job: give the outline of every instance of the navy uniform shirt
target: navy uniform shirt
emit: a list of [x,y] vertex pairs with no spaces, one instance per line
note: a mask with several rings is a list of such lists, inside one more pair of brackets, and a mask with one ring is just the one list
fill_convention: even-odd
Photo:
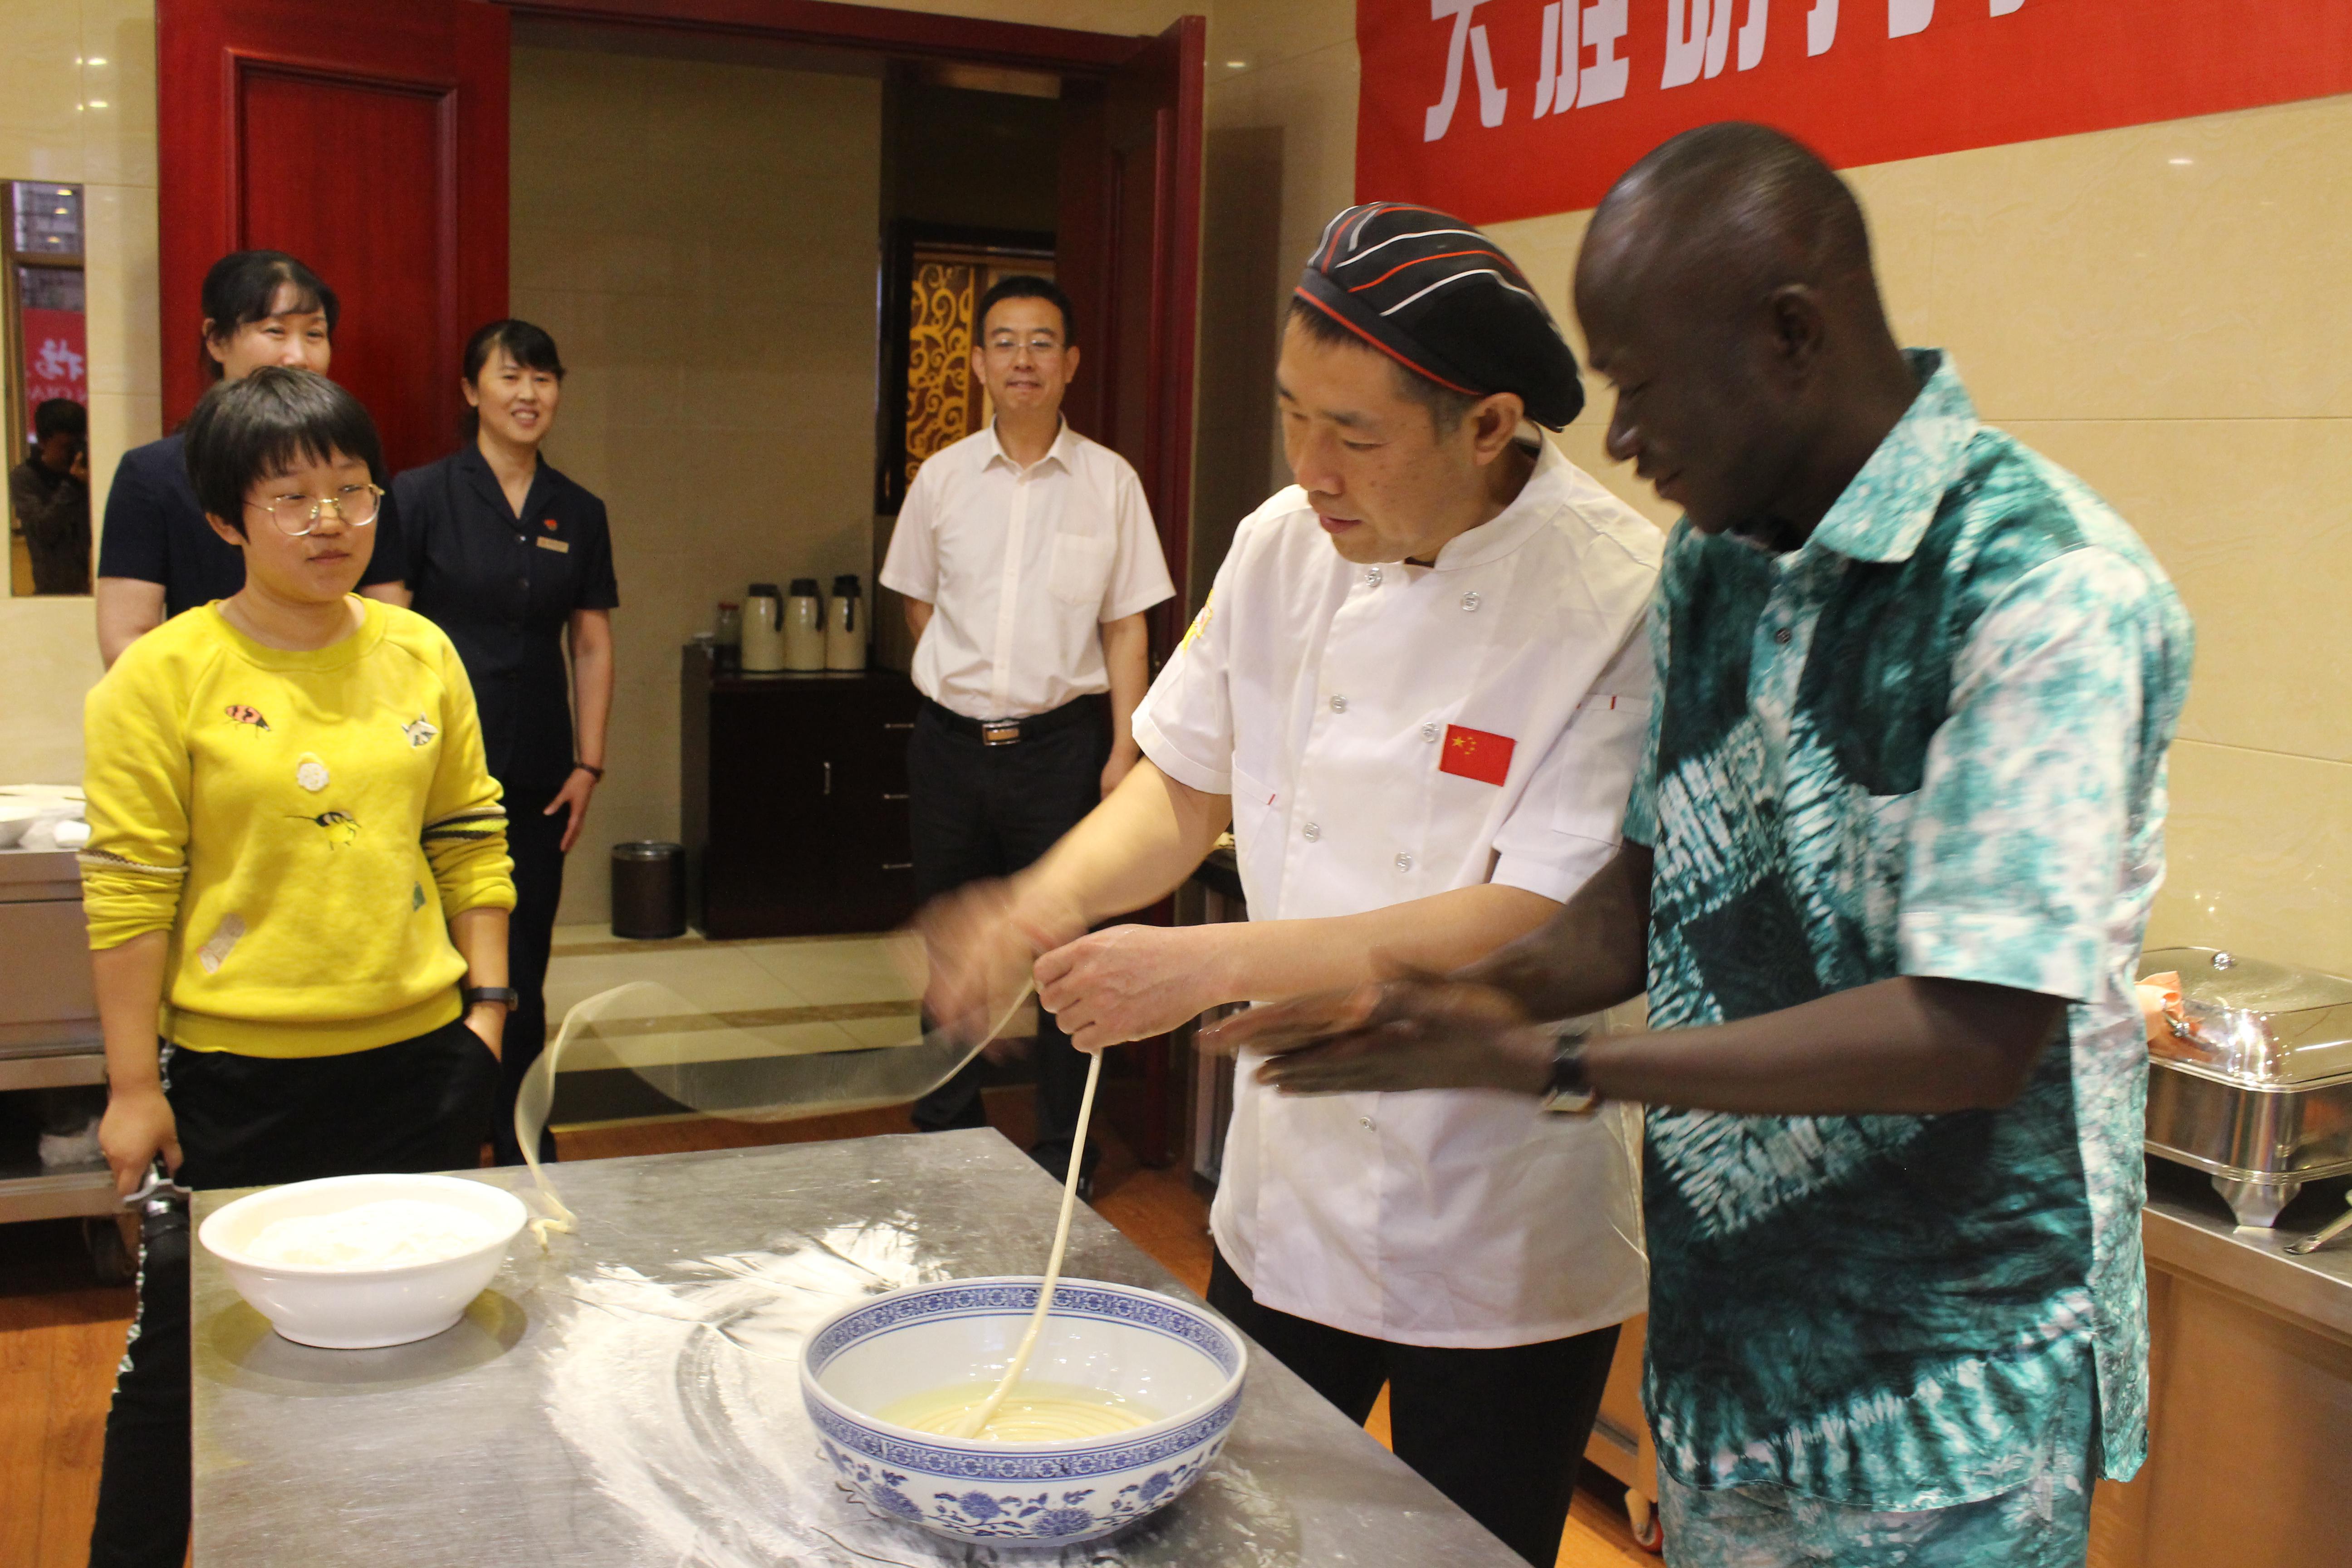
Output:
[[513,795],[557,790],[572,772],[574,758],[569,685],[561,636],[574,610],[613,608],[618,602],[604,503],[541,459],[518,518],[479,450],[470,444],[450,458],[399,475],[394,485],[404,521],[404,575],[416,610],[440,626],[458,649],[476,692],[491,774]]
[[[159,583],[165,587],[165,618],[239,592],[245,584],[242,552],[217,537],[205,519],[185,467],[183,436],[175,434],[131,450],[121,459],[107,500],[97,575]],[[397,509],[388,494],[374,528],[373,553],[360,585],[401,582],[403,555]]]

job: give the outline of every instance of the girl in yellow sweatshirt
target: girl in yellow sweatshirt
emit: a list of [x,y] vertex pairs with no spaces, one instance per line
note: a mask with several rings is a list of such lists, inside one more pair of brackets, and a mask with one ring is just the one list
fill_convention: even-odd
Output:
[[[313,373],[272,367],[212,388],[186,425],[185,459],[213,529],[245,555],[246,586],[231,598],[187,611],[134,642],[87,699],[85,783],[91,837],[81,865],[110,1092],[100,1139],[123,1192],[133,1190],[157,1158],[189,1187],[232,1187],[339,1174],[475,1165],[497,1091],[512,888],[499,786],[488,776],[473,698],[458,654],[423,616],[352,593],[372,557],[383,474],[373,424],[352,395]],[[185,1549],[190,1485],[187,1268],[145,1259],[139,1310],[109,1421],[92,1564],[177,1567]]]

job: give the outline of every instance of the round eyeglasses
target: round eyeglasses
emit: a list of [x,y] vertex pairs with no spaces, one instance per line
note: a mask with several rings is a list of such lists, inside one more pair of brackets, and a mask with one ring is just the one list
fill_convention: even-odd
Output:
[[327,508],[332,507],[341,521],[349,528],[365,528],[376,522],[384,490],[372,483],[342,487],[332,494],[320,499],[299,494],[281,497],[268,502],[247,502],[247,509],[263,510],[280,532],[289,537],[303,537],[314,531]]

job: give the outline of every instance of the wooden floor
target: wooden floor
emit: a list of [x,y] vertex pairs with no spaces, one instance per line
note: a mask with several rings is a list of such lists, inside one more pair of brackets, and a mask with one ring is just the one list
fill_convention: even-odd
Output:
[[[0,1568],[83,1568],[97,1486],[105,1409],[132,1309],[131,1290],[95,1286],[74,1221],[0,1226]],[[1107,1136],[1093,1203],[1098,1212],[1196,1291],[1206,1291],[1211,1255],[1205,1205],[1179,1169],[1144,1169],[1114,1132]],[[903,1110],[887,1110],[791,1123],[747,1124],[696,1120],[571,1130],[557,1134],[562,1158],[574,1160],[854,1137],[906,1131]],[[1658,1562],[1633,1545],[1612,1482],[1589,1476],[1563,1539],[1558,1568],[1619,1568]],[[1030,1133],[1028,1094],[999,1089],[987,1097],[991,1121],[1018,1144]],[[1389,1441],[1385,1394],[1367,1426],[1381,1441]]]

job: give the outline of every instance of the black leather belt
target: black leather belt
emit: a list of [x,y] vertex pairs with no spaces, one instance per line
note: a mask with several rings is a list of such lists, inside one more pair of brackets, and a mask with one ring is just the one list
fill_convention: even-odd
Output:
[[925,710],[953,731],[974,739],[990,747],[1017,744],[1024,739],[1034,739],[1097,718],[1108,719],[1108,696],[1098,693],[1080,697],[1045,712],[1020,718],[982,721],[967,718],[926,697],[921,700]]

